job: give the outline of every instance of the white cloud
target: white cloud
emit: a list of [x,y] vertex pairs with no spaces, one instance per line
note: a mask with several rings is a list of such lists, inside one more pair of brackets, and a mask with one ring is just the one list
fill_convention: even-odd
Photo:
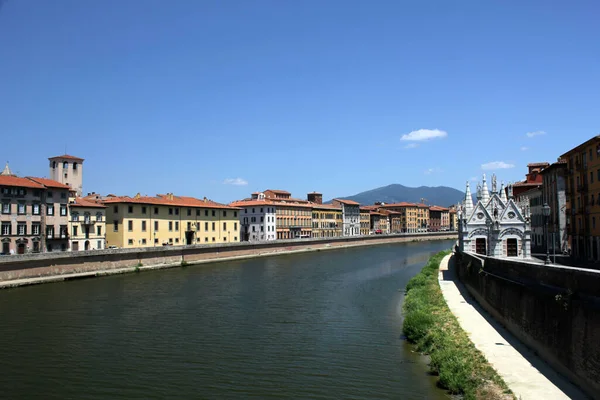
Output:
[[240,186],[244,186],[248,184],[249,183],[245,180],[241,178],[228,178],[223,181],[223,184]]
[[413,131],[407,134],[402,135],[401,140],[404,141],[425,141],[438,138],[443,138],[447,137],[447,132],[437,129],[418,129],[420,130]]
[[406,149],[410,149],[418,147],[420,145],[417,143],[410,143],[403,147]]
[[507,169],[516,167],[514,166],[516,165],[500,161],[492,161],[494,162],[489,162],[481,165],[481,168],[484,170],[506,169]]
[[523,146],[519,149],[522,151],[527,151],[529,148],[525,146]]
[[538,130],[540,131],[527,132],[526,135],[527,137],[531,138],[537,136],[544,135],[547,133],[544,131]]
[[429,168],[423,172],[425,173],[423,174],[427,174],[428,175],[434,173],[441,172],[441,169],[437,168]]

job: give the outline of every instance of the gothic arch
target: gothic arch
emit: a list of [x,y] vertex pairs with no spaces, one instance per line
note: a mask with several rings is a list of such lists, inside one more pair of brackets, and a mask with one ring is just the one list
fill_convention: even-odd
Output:
[[488,234],[488,233],[487,229],[479,228],[477,228],[470,232],[468,236],[470,238],[474,236],[487,236]]
[[523,237],[523,233],[521,230],[514,228],[507,228],[502,231],[500,235],[500,238],[502,238],[508,235],[513,235],[518,236],[521,240]]

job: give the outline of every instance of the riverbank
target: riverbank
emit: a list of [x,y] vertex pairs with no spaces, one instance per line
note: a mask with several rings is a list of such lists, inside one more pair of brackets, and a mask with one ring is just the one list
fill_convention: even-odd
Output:
[[438,276],[441,260],[450,255],[450,251],[444,251],[433,256],[419,274],[412,278],[407,284],[404,305],[405,316],[403,331],[408,340],[415,345],[417,351],[429,355],[431,372],[439,376],[439,385],[451,393],[464,395],[465,399],[516,399],[506,384],[469,339],[467,333],[462,329],[446,303],[438,282]]
[[379,245],[383,244],[455,239],[455,235],[421,234],[419,235],[396,235],[362,238],[348,238],[333,240],[320,240],[286,241],[256,244],[240,244],[217,247],[195,246],[176,248],[149,248],[142,251],[112,251],[107,254],[97,251],[84,255],[72,253],[53,255],[50,259],[38,256],[31,260],[22,259],[17,263],[10,263],[8,259],[0,260],[0,289],[46,283],[90,278],[111,275],[188,266],[208,263],[233,261],[261,257],[349,248],[354,247]]

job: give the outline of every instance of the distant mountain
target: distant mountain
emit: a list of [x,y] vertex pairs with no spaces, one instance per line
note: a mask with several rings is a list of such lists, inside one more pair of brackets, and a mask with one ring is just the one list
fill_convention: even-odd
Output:
[[400,184],[392,184],[387,186],[381,187],[342,198],[356,201],[363,205],[371,205],[377,202],[391,203],[404,202],[408,202],[419,203],[423,197],[428,205],[437,205],[447,207],[464,200],[465,193],[454,188],[443,186],[434,187],[422,186],[414,188],[404,186]]

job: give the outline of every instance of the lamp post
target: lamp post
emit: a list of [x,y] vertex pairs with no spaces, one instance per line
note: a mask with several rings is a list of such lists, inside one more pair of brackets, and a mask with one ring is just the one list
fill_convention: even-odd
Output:
[[548,233],[548,222],[550,214],[551,209],[549,205],[546,203],[543,204],[542,210],[545,221],[546,237],[546,258],[544,263],[546,264],[550,264],[551,262],[549,255],[549,246],[548,241],[549,237]]

